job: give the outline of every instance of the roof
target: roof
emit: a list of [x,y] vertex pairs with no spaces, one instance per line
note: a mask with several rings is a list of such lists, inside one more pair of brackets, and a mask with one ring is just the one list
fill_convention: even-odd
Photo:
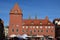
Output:
[[18,3],[16,3],[10,12],[10,13],[14,13],[16,10],[18,13],[22,13],[22,11],[20,7],[19,8]]
[[[54,26],[54,25],[51,21],[44,19],[24,19],[23,21],[23,25],[26,26]],[[28,22],[28,23],[27,24],[27,22]]]

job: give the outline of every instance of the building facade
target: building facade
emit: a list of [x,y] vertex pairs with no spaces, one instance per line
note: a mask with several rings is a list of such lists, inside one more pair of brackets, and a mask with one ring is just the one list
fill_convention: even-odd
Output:
[[5,35],[6,38],[8,35],[8,27],[4,27]]
[[53,22],[55,25],[55,36],[57,40],[60,40],[60,18],[57,18],[53,20]]
[[17,3],[15,5],[10,12],[10,20],[8,32],[9,37],[12,35],[21,35],[26,34],[28,38],[29,37],[33,36],[38,37],[42,37],[49,38],[47,37],[54,39],[55,37],[55,28],[54,24],[50,21],[49,20],[47,16],[45,19],[37,19],[37,17],[34,19],[29,19],[31,18],[27,19],[23,19],[23,14],[21,8],[20,9]]
[[4,28],[4,23],[2,19],[0,19],[0,40],[4,40],[5,39]]

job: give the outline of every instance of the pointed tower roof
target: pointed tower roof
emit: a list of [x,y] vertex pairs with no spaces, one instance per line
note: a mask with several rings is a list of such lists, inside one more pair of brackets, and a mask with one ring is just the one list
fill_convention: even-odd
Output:
[[18,3],[16,3],[10,12],[11,13],[15,13],[15,12],[19,13],[23,13],[22,12],[21,8],[19,8]]

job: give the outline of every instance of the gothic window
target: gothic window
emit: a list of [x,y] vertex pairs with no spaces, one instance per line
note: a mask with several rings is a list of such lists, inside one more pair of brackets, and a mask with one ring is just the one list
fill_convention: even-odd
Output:
[[14,29],[12,29],[12,32],[14,32]]
[[18,29],[16,29],[16,32],[18,32]]
[[36,32],[36,30],[33,31]]
[[19,11],[15,10],[15,14],[16,13]]
[[30,34],[32,34],[32,30],[30,30]]

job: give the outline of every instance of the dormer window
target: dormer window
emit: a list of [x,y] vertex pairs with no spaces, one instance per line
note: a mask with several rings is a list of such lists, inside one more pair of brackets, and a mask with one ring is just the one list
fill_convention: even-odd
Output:
[[41,25],[43,24],[41,23],[40,23]]

